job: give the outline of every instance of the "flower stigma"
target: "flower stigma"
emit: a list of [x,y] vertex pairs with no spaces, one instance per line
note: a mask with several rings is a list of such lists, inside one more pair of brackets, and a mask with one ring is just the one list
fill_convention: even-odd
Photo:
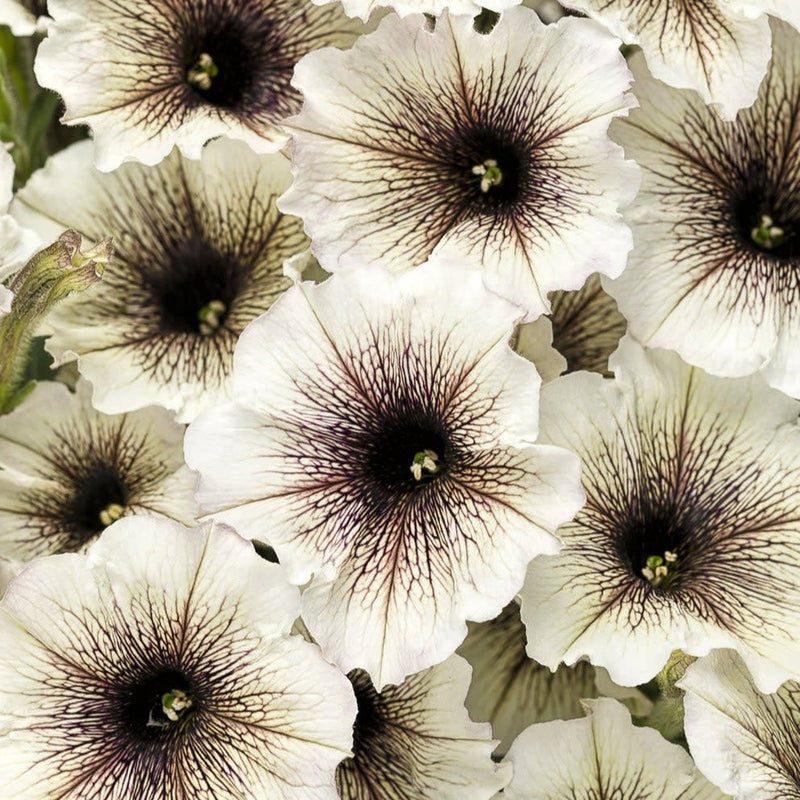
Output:
[[199,325],[199,332],[203,335],[209,335],[215,332],[219,328],[222,323],[222,316],[227,311],[227,306],[221,300],[213,300],[202,307],[198,313]]
[[161,698],[161,712],[167,721],[156,718],[152,710],[151,710],[147,724],[148,727],[155,727],[164,728],[168,726],[170,722],[176,722],[180,721],[186,711],[190,710],[194,704],[192,698],[185,691],[178,689],[175,689],[163,694]]
[[205,91],[211,88],[212,79],[218,75],[218,68],[209,54],[204,52],[199,56],[191,67],[189,67],[186,73],[186,81],[201,90]]
[[410,468],[411,473],[416,481],[421,481],[424,474],[431,475],[435,475],[440,469],[438,454],[429,449],[415,453]]
[[124,514],[125,510],[124,506],[118,503],[112,502],[107,505],[100,511],[98,515],[100,523],[105,527],[107,527],[121,518]]
[[471,171],[473,175],[480,176],[480,188],[483,193],[488,193],[492,187],[496,187],[501,185],[503,180],[503,176],[496,159],[486,159],[481,164],[473,166]]
[[786,239],[786,234],[783,228],[774,224],[772,217],[766,214],[762,214],[760,224],[751,230],[751,239],[757,246],[763,249],[771,250],[782,245]]
[[651,555],[646,558],[646,566],[642,568],[641,573],[646,580],[653,586],[659,588],[666,588],[672,581],[676,574],[677,558],[677,554],[666,549],[663,556],[657,555]]

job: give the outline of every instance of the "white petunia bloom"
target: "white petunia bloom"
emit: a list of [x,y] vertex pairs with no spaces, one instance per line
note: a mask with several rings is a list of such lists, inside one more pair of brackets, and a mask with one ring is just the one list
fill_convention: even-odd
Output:
[[681,747],[668,742],[654,730],[634,726],[626,709],[613,699],[586,700],[587,716],[581,719],[543,723],[531,726],[518,736],[507,757],[515,769],[513,778],[501,797],[511,800],[561,800],[565,798],[613,798],[617,800],[723,800],[723,796],[695,770],[692,760]]
[[317,647],[288,634],[299,609],[298,591],[286,583],[282,569],[257,557],[250,543],[221,527],[193,530],[149,517],[133,517],[116,522],[89,551],[89,555],[63,554],[35,561],[12,582],[0,606],[0,779],[5,796],[28,800],[307,800],[336,800],[335,767],[350,751],[356,704],[348,680],[322,659]]
[[204,508],[248,537],[270,543],[295,584],[310,583],[303,596],[303,619],[327,656],[346,670],[364,667],[379,689],[448,657],[466,634],[465,619],[492,619],[517,592],[531,557],[558,550],[555,527],[572,517],[582,501],[576,457],[559,448],[536,446],[539,379],[533,366],[511,351],[507,343],[520,309],[484,290],[478,273],[456,264],[434,261],[398,277],[372,267],[333,277],[321,285],[296,285],[242,334],[234,359],[233,387],[236,403],[209,410],[188,427],[185,446],[188,463],[202,473],[198,493]]
[[739,109],[750,106],[754,101],[770,57],[770,31],[767,16],[751,14],[735,8],[733,0],[702,0],[698,2],[674,2],[670,0],[562,0],[565,6],[586,13],[603,24],[626,43],[640,45],[652,74],[669,85],[697,91],[704,102],[712,105],[723,119],[733,119]]
[[453,655],[447,661],[409,677],[398,686],[388,686],[379,695],[364,670],[354,670],[349,676],[354,688],[358,709],[354,730],[353,757],[344,760],[337,769],[336,780],[341,800],[422,800],[427,797],[442,800],[490,800],[510,779],[510,767],[493,763],[491,756],[494,745],[489,726],[471,721],[464,707],[464,699],[470,680],[470,668],[463,659]]
[[648,345],[677,350],[685,360],[714,374],[735,377],[760,371],[770,384],[794,396],[800,396],[800,182],[800,162],[796,132],[800,121],[800,35],[786,24],[773,23],[774,56],[755,105],[739,113],[735,122],[724,123],[693,94],[670,89],[649,77],[638,62],[636,88],[642,107],[612,129],[614,136],[643,169],[643,186],[629,217],[636,242],[627,268],[618,279],[606,283],[629,322],[632,333]]
[[300,108],[300,95],[289,85],[295,63],[308,51],[326,44],[348,47],[362,27],[346,18],[336,3],[320,8],[304,0],[203,0],[175,3],[168,0],[139,0],[133,4],[116,0],[49,0],[48,9],[54,21],[38,51],[35,67],[38,83],[57,92],[65,99],[67,124],[89,124],[95,138],[97,168],[108,171],[133,158],[151,165],[160,161],[177,145],[185,156],[198,159],[204,142],[221,135],[244,140],[258,152],[276,152],[287,140],[279,122]]
[[516,602],[511,602],[495,620],[469,624],[469,634],[458,650],[474,669],[465,705],[472,719],[491,722],[493,735],[500,740],[494,755],[504,755],[517,735],[531,724],[584,716],[583,700],[601,695],[622,699],[635,715],[644,716],[651,710],[652,705],[639,690],[614,686],[604,669],[594,667],[586,661],[580,661],[571,667],[561,664],[555,672],[529,658],[526,653],[526,635]]
[[306,57],[296,67],[294,83],[304,94],[303,111],[286,122],[293,135],[294,186],[280,199],[280,208],[303,217],[315,254],[329,271],[346,270],[369,262],[395,271],[417,266],[434,252],[462,259],[481,269],[489,288],[523,306],[533,319],[548,308],[548,291],[578,288],[593,271],[615,276],[623,269],[632,238],[617,209],[632,199],[637,185],[637,171],[605,133],[612,118],[626,113],[633,101],[626,91],[631,79],[616,40],[591,21],[569,18],[546,26],[531,9],[513,8],[504,13],[490,34],[477,33],[470,17],[441,16],[431,32],[424,17],[385,17],[375,33],[360,38],[347,53],[327,48]]
[[796,510],[800,487],[800,430],[796,423],[800,405],[766,386],[758,376],[737,380],[714,378],[684,364],[673,352],[646,351],[626,337],[610,360],[617,378],[612,382],[585,371],[560,378],[542,388],[541,440],[572,449],[581,457],[587,502],[574,521],[558,530],[565,545],[557,556],[535,559],[530,566],[522,596],[522,617],[527,627],[530,656],[552,668],[584,657],[608,670],[614,682],[630,686],[645,683],[659,672],[675,649],[699,656],[714,648],[731,647],[742,653],[760,688],[773,691],[786,677],[800,675],[800,586],[794,572],[800,557],[800,521]]
[[241,143],[223,139],[208,144],[198,162],[185,159],[176,151],[154,169],[131,163],[108,175],[91,167],[91,144],[84,141],[54,156],[20,191],[13,205],[13,215],[51,239],[65,228],[75,228],[88,240],[111,236],[115,254],[100,283],[58,305],[47,321],[54,333],[46,345],[59,363],[78,356],[80,372],[95,384],[94,404],[105,413],[119,413],[155,403],[177,412],[180,421],[188,421],[204,408],[226,399],[234,346],[242,329],[292,283],[283,273],[283,262],[307,245],[300,220],[279,214],[274,201],[291,180],[287,160],[279,154],[258,156]]
[[739,800],[797,800],[800,796],[800,744],[797,739],[800,726],[800,684],[794,681],[787,682],[771,695],[762,694],[753,685],[745,665],[735,653],[721,650],[703,658],[689,668],[678,685],[685,690],[685,729],[690,748],[699,768],[716,784]]
[[29,561],[36,556],[80,550],[96,538],[107,526],[122,516],[138,513],[167,517],[191,525],[197,510],[193,494],[196,477],[185,465],[182,454],[183,429],[165,409],[147,408],[128,415],[106,416],[95,411],[90,402],[90,387],[81,381],[75,395],[59,382],[41,382],[16,410],[0,418],[0,556]]

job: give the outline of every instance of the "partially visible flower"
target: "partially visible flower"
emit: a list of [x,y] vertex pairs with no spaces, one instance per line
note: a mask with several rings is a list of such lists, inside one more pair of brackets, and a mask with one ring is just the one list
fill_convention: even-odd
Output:
[[6,213],[13,196],[13,182],[15,167],[12,157],[4,147],[0,146],[0,319],[10,310],[13,294],[3,283],[32,256],[39,242],[39,238],[33,232],[19,226],[16,220]]
[[797,738],[800,727],[800,682],[788,681],[774,693],[767,695],[760,693],[753,685],[745,665],[734,652],[720,651],[708,655],[690,667],[678,685],[685,690],[685,732],[692,754],[701,770],[723,790],[742,800],[797,800],[800,796],[800,743]]
[[258,156],[242,143],[220,139],[207,145],[199,161],[186,160],[176,152],[154,169],[131,163],[108,175],[91,168],[91,142],[82,142],[54,156],[42,170],[35,174],[14,201],[13,214],[45,236],[52,236],[65,227],[75,227],[90,239],[110,234],[114,242],[114,259],[106,268],[103,281],[87,293],[61,304],[47,321],[54,334],[46,345],[59,363],[78,356],[80,372],[95,384],[94,405],[105,413],[119,413],[155,403],[177,412],[180,422],[193,418],[201,409],[227,398],[233,348],[242,329],[292,283],[282,272],[283,261],[307,245],[300,220],[279,214],[274,201],[291,180],[286,159],[279,154]]
[[333,277],[321,285],[297,284],[243,333],[235,353],[233,386],[236,403],[211,409],[189,426],[184,444],[189,465],[200,471],[199,497],[205,509],[247,536],[271,544],[293,583],[310,583],[303,594],[303,619],[327,656],[345,669],[364,667],[379,689],[446,658],[466,635],[465,620],[493,618],[519,589],[531,557],[558,549],[555,528],[573,515],[582,501],[575,457],[564,450],[536,445],[539,380],[534,367],[512,352],[507,343],[520,309],[484,289],[479,274],[460,265],[433,261],[399,277],[370,267]]
[[364,670],[355,670],[348,675],[354,687],[358,708],[354,731],[353,757],[345,759],[337,768],[336,781],[341,800],[381,800],[385,799],[420,800],[427,797],[442,800],[488,800],[508,782],[511,773],[508,766],[494,763],[491,757],[494,744],[489,726],[471,721],[464,707],[464,699],[470,679],[470,668],[463,659],[453,655],[447,661],[409,677],[398,686],[388,686],[379,695]]
[[723,800],[723,796],[706,782],[695,769],[691,758],[680,746],[669,743],[654,730],[634,726],[626,709],[613,699],[586,700],[587,717],[580,719],[535,724],[524,731],[513,744],[506,759],[514,766],[513,778],[502,796],[508,800],[559,800],[563,798],[614,798],[620,800]]
[[177,3],[166,0],[139,0],[134,4],[108,0],[49,0],[48,9],[55,22],[38,51],[35,67],[38,83],[57,92],[65,99],[67,124],[87,123],[94,133],[96,166],[110,171],[126,160],[135,159],[151,165],[163,159],[177,144],[186,157],[199,158],[204,142],[221,135],[243,140],[260,153],[279,150],[288,138],[279,126],[282,120],[299,109],[300,96],[289,84],[295,63],[308,51],[326,44],[344,46],[351,44],[361,27],[345,18],[336,2],[321,9],[304,0],[204,0]]
[[512,8],[505,12],[489,34],[476,33],[471,17],[441,16],[432,32],[423,17],[385,17],[375,33],[361,37],[347,53],[328,48],[305,57],[296,67],[294,83],[304,94],[303,111],[286,123],[292,132],[294,184],[280,200],[280,208],[303,217],[315,253],[325,269],[337,272],[370,263],[396,271],[417,266],[434,251],[465,260],[483,271],[488,287],[525,308],[531,319],[548,309],[547,292],[578,288],[592,271],[615,276],[623,269],[632,238],[617,209],[632,199],[636,189],[636,168],[605,133],[612,118],[626,113],[633,100],[626,91],[631,79],[616,40],[591,21],[568,18],[547,26],[528,8]]
[[800,396],[800,189],[797,131],[800,121],[800,35],[786,24],[773,22],[773,59],[754,106],[740,112],[734,122],[724,123],[692,93],[673,90],[647,76],[640,61],[633,62],[641,108],[612,129],[612,134],[639,163],[644,173],[642,189],[629,215],[636,243],[628,266],[618,279],[606,283],[629,322],[632,333],[648,345],[677,350],[685,360],[712,373],[732,377],[760,371],[770,384],[794,396]]
[[30,36],[37,31],[37,20],[47,15],[47,0],[0,0],[0,24],[9,26],[13,34],[17,36]]
[[[509,7],[520,4],[521,0],[340,0],[347,15],[365,20],[377,9],[391,8],[400,16],[425,13],[439,16],[446,10],[453,14],[462,14],[477,15],[484,8],[497,12]],[[332,0],[312,0],[318,5],[324,5]]]
[[733,119],[739,109],[752,105],[765,72],[770,56],[770,32],[767,16],[755,16],[735,7],[731,0],[703,0],[699,2],[673,2],[669,0],[561,0],[568,7],[586,13],[606,26],[627,44],[639,44],[653,75],[671,86],[696,90],[704,103],[713,104],[717,112],[725,119]]
[[580,291],[557,291],[550,297],[551,307],[549,315],[520,326],[514,347],[516,351],[535,363],[544,380],[548,381],[564,371],[572,372],[584,369],[610,376],[607,359],[617,347],[626,330],[627,322],[619,312],[613,298],[602,289],[599,275],[591,275]]
[[580,661],[571,667],[561,664],[555,672],[529,658],[526,652],[526,635],[516,602],[511,602],[495,620],[479,623],[469,623],[469,634],[458,650],[474,669],[465,705],[472,719],[491,722],[493,734],[500,741],[494,755],[504,755],[517,735],[531,724],[560,719],[578,718],[584,715],[583,699],[605,695],[623,699],[634,714],[641,716],[649,712],[652,704],[637,690],[614,686],[603,668],[596,668],[586,661]]
[[41,382],[16,410],[0,419],[0,555],[27,561],[41,555],[81,550],[117,518],[136,513],[153,514],[191,525],[197,510],[193,495],[195,477],[182,461],[183,426],[176,424],[171,414],[160,408],[147,408],[131,414],[108,417],[98,412],[91,406],[89,385],[80,381],[75,395],[58,382]]
[[584,658],[607,669],[615,683],[639,685],[656,676],[675,649],[697,656],[728,646],[742,653],[759,687],[771,691],[788,677],[800,675],[800,587],[794,569],[800,558],[800,521],[796,510],[800,485],[800,405],[768,387],[757,377],[737,380],[714,378],[684,364],[673,352],[646,351],[626,337],[610,361],[617,378],[612,382],[585,371],[561,377],[542,388],[541,440],[573,450],[581,457],[587,501],[574,520],[558,530],[565,545],[558,555],[533,560],[521,596],[530,656],[552,668]]
[[171,522],[148,517],[133,517],[115,522],[86,555],[62,554],[35,561],[12,582],[0,606],[0,777],[5,795],[32,800],[264,800],[336,800],[335,767],[350,751],[356,704],[348,680],[322,658],[317,647],[287,634],[299,609],[298,591],[286,583],[281,568],[258,558],[249,542],[222,527],[190,530]]

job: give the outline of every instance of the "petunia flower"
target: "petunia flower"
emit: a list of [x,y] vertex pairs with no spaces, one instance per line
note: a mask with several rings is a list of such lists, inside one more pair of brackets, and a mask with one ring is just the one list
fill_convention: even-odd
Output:
[[612,118],[626,113],[633,100],[625,91],[631,79],[617,41],[589,20],[567,19],[545,26],[532,10],[520,7],[507,10],[489,34],[477,33],[470,17],[441,16],[432,32],[423,17],[386,17],[373,34],[361,37],[349,52],[327,48],[305,57],[296,67],[294,83],[304,94],[303,111],[286,123],[292,132],[294,184],[280,200],[281,209],[302,216],[316,256],[327,271],[347,270],[368,262],[393,270],[412,268],[435,252],[465,260],[482,269],[488,287],[524,307],[532,319],[548,309],[548,291],[578,288],[592,271],[615,275],[622,271],[632,240],[617,208],[632,199],[637,184],[635,167],[605,135]]
[[193,491],[196,478],[182,461],[183,426],[177,424],[166,410],[151,407],[128,415],[107,416],[95,411],[90,402],[90,386],[80,381],[75,395],[59,382],[41,382],[13,413],[0,417],[0,555],[25,561],[37,556],[83,549],[117,518],[135,513],[153,514],[191,525],[196,513]]
[[643,186],[629,217],[636,245],[624,274],[607,284],[636,337],[649,345],[677,350],[685,360],[714,374],[735,377],[760,371],[770,384],[794,396],[800,396],[800,325],[796,301],[800,286],[800,164],[796,131],[800,118],[800,35],[786,24],[773,23],[773,59],[754,106],[740,112],[734,122],[723,122],[693,94],[670,89],[649,77],[638,62],[636,85],[642,107],[613,129],[613,135],[643,168]]
[[204,508],[248,537],[270,543],[294,584],[310,584],[303,594],[303,618],[325,655],[347,671],[359,666],[369,673],[378,689],[447,658],[466,634],[465,620],[493,618],[521,587],[526,563],[538,553],[557,551],[556,527],[573,515],[582,501],[575,457],[562,449],[536,446],[539,379],[533,366],[512,352],[507,343],[520,309],[483,289],[479,274],[458,264],[435,261],[397,277],[372,267],[333,277],[321,285],[296,285],[242,334],[234,359],[233,394],[237,402],[209,410],[189,426],[184,444],[188,463],[200,472],[199,497]]
[[555,672],[529,658],[526,653],[526,634],[517,603],[512,601],[494,620],[469,624],[469,634],[457,651],[474,669],[465,703],[472,719],[491,722],[493,734],[500,741],[494,755],[503,757],[518,734],[532,724],[559,719],[569,719],[585,716],[581,700],[602,695],[620,698],[638,716],[647,715],[653,706],[639,690],[615,686],[603,669],[593,667],[588,661],[580,661],[571,667],[561,664]]
[[712,104],[722,118],[732,120],[740,109],[752,105],[765,72],[770,56],[770,31],[767,17],[736,7],[736,0],[703,0],[699,2],[673,2],[669,0],[561,0],[565,6],[585,13],[600,22],[626,43],[640,45],[652,75],[671,86],[696,90],[704,103]]
[[289,84],[295,63],[307,52],[323,45],[349,46],[361,28],[343,15],[337,3],[320,8],[304,0],[204,0],[176,3],[165,0],[140,0],[133,5],[112,0],[49,0],[48,9],[54,21],[38,51],[34,72],[41,85],[59,92],[66,104],[65,124],[89,124],[95,138],[97,167],[108,171],[133,158],[151,165],[163,159],[177,144],[185,156],[198,159],[204,142],[221,135],[243,140],[259,152],[274,152],[287,141],[279,122],[300,108],[300,96]]
[[747,669],[739,657],[732,651],[718,651],[710,654],[690,667],[678,685],[685,690],[685,729],[691,752],[703,773],[725,791],[742,800],[788,800],[800,797],[800,746],[797,741],[800,724],[800,685],[795,681],[786,682],[774,694],[761,694],[752,683]]
[[464,707],[464,698],[470,681],[470,667],[459,656],[451,656],[447,661],[409,677],[400,686],[388,686],[379,695],[364,670],[354,670],[349,674],[355,693],[358,709],[354,730],[353,756],[344,760],[337,769],[336,780],[341,800],[381,800],[385,798],[457,800],[490,800],[510,779],[510,767],[493,763],[491,756],[494,744],[489,726],[471,721]]
[[502,796],[508,800],[560,800],[564,798],[614,798],[620,800],[723,800],[723,795],[706,781],[695,769],[691,758],[680,746],[669,743],[654,730],[634,726],[626,709],[614,699],[586,700],[587,716],[581,719],[548,722],[529,726],[515,741],[507,757],[514,768],[513,778]]
[[207,145],[200,161],[187,161],[176,152],[154,169],[131,163],[108,175],[91,167],[91,144],[84,141],[56,155],[34,176],[16,198],[12,213],[43,235],[53,237],[65,227],[75,228],[90,240],[103,235],[113,238],[115,259],[106,267],[102,281],[90,291],[63,302],[47,321],[54,333],[46,345],[59,364],[78,356],[80,372],[95,385],[94,403],[99,410],[114,414],[156,403],[177,412],[180,421],[188,421],[205,407],[225,399],[234,346],[241,330],[292,283],[282,272],[283,261],[307,245],[298,219],[280,215],[273,200],[291,181],[287,161],[279,154],[258,156],[242,143],[221,139]]
[[0,631],[4,645],[0,657],[0,776],[5,796],[37,800],[266,800],[336,800],[335,766],[350,751],[356,704],[347,678],[323,660],[317,647],[287,634],[299,609],[298,591],[286,583],[281,568],[260,559],[247,541],[221,527],[190,530],[169,521],[133,516],[112,525],[86,555],[65,554],[37,560],[12,582],[0,607]]
[[661,670],[674,649],[698,656],[720,647],[736,648],[743,656],[760,688],[773,691],[785,678],[799,674],[800,587],[793,568],[800,556],[800,524],[796,504],[800,485],[800,431],[796,423],[800,405],[766,386],[759,377],[735,380],[715,378],[685,364],[673,353],[645,350],[626,337],[610,361],[617,378],[611,382],[594,373],[581,372],[559,378],[542,388],[542,440],[571,449],[581,457],[587,502],[574,521],[558,530],[565,546],[556,557],[544,556],[531,562],[522,596],[522,617],[527,627],[529,655],[552,668],[584,658],[607,669],[615,683],[631,686],[647,682]]

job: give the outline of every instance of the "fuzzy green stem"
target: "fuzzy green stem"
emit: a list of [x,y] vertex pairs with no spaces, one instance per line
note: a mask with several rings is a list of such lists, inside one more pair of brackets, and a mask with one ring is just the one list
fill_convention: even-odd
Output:
[[25,365],[33,335],[42,320],[57,303],[71,293],[84,290],[100,279],[104,265],[111,257],[110,241],[102,241],[86,252],[80,251],[81,237],[75,230],[68,230],[62,234],[56,242],[34,255],[12,280],[9,286],[14,295],[10,312],[0,319],[0,414],[6,414],[17,405],[31,387],[23,380]]

